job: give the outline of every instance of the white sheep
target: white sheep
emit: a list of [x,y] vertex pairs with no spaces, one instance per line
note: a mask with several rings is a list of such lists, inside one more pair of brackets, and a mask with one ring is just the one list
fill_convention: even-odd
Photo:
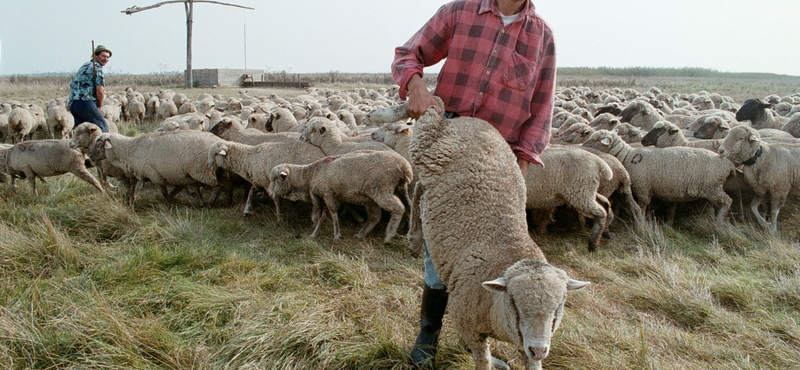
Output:
[[381,208],[392,214],[386,228],[384,242],[388,243],[394,236],[408,204],[408,185],[413,177],[410,163],[396,152],[390,151],[355,151],[343,155],[326,157],[306,165],[282,164],[274,167],[269,174],[270,183],[269,192],[272,197],[281,197],[298,193],[303,193],[309,195],[313,205],[316,225],[311,237],[317,237],[323,218],[322,202],[328,210],[333,221],[335,239],[341,238],[338,216],[340,206],[344,203],[363,205],[367,212],[367,221],[354,237],[365,238],[381,219]]
[[604,160],[593,154],[575,147],[550,146],[540,154],[544,167],[529,166],[525,179],[526,190],[526,209],[546,210],[548,214],[557,207],[567,205],[577,211],[581,216],[591,218],[594,222],[588,244],[589,251],[594,252],[610,219],[614,218],[610,212],[610,203],[606,197],[597,192],[601,182],[609,182],[613,175],[611,168]]
[[[237,174],[252,185],[248,195],[243,214],[246,216],[252,213],[252,201],[257,187],[268,189],[270,185],[269,174],[273,167],[281,163],[307,164],[325,157],[324,153],[316,147],[307,143],[296,140],[291,141],[262,143],[258,145],[250,145],[227,141],[215,144],[207,151],[207,159],[208,163]],[[280,197],[272,197],[276,207],[277,218],[281,220]]]
[[178,115],[178,108],[171,99],[160,99],[159,104],[157,110],[157,119],[162,121],[170,117]]
[[391,150],[391,148],[382,143],[370,141],[354,140],[344,134],[336,123],[324,117],[314,117],[309,121],[307,126],[300,137],[300,139],[318,147],[327,155],[336,155],[358,150]]
[[26,107],[20,106],[22,107],[14,108],[8,115],[8,131],[13,143],[20,142],[26,139],[30,139],[36,124],[36,120],[32,112]]
[[[718,209],[716,219],[718,223],[723,223],[732,200],[723,189],[724,182],[734,171],[733,164],[720,161],[720,157],[705,149],[682,147],[656,148],[635,148],[624,142],[612,131],[598,130],[582,145],[615,155],[630,173],[632,183],[631,187],[641,209],[645,212],[653,196],[671,202],[684,202],[699,199],[706,199]],[[674,205],[669,217],[670,221],[674,213]]]
[[[176,194],[188,185],[196,188],[195,193],[201,203],[210,204],[215,201],[220,189],[220,183],[216,175],[216,167],[207,163],[207,153],[211,145],[222,140],[212,134],[196,131],[176,131],[163,133],[150,133],[132,137],[109,133],[100,134],[96,140],[102,141],[105,149],[105,158],[109,163],[123,172],[131,183],[128,189],[128,204],[134,205],[136,182],[148,180],[159,187],[166,201],[171,202]],[[203,200],[200,191],[200,184],[212,187],[212,193],[207,201]],[[167,185],[176,186],[172,191],[168,191]]]
[[51,139],[55,139],[57,133],[62,140],[70,137],[75,124],[73,115],[68,111],[63,103],[63,99],[55,100],[48,104],[47,120],[46,129],[47,127],[47,132]]
[[563,315],[567,291],[585,287],[589,283],[570,279],[564,271],[548,264],[542,252],[528,234],[525,216],[525,185],[515,157],[506,141],[488,122],[466,116],[444,121],[434,110],[429,110],[415,125],[411,154],[420,175],[420,184],[415,191],[415,198],[420,200],[420,211],[412,223],[420,222],[427,246],[438,273],[446,285],[449,293],[449,313],[456,328],[471,351],[477,370],[489,370],[490,364],[489,337],[514,344],[528,369],[541,369],[541,361],[549,352],[552,335],[557,330]]
[[[737,166],[741,165],[745,180],[755,193],[750,205],[750,208],[760,225],[768,229],[773,233],[777,233],[777,217],[791,189],[800,186],[800,148],[769,144],[761,140],[759,132],[751,127],[741,125],[731,129],[719,148],[719,157],[726,158]],[[765,219],[758,210],[759,205],[768,198],[770,203],[770,214],[769,219]]]
[[127,111],[130,119],[133,119],[135,124],[140,128],[145,118],[146,110],[145,104],[138,100],[134,99],[134,100],[129,101]]
[[641,140],[642,146],[653,146],[660,148],[679,146],[683,146],[706,149],[716,153],[719,147],[721,139],[692,140],[688,140],[681,129],[676,125],[667,121],[658,121],[653,127]]
[[298,141],[300,134],[292,132],[272,133],[266,133],[253,128],[246,128],[238,118],[228,116],[221,119],[208,130],[210,132],[226,140],[251,145],[256,145],[268,142],[275,142]]
[[15,178],[19,177],[28,179],[36,195],[38,195],[36,180],[38,178],[45,182],[44,177],[57,176],[68,172],[91,184],[102,193],[104,193],[102,186],[89,172],[85,165],[85,158],[83,154],[70,148],[70,140],[41,140],[20,142],[13,146],[0,149],[0,172],[11,175],[11,186],[16,190]]

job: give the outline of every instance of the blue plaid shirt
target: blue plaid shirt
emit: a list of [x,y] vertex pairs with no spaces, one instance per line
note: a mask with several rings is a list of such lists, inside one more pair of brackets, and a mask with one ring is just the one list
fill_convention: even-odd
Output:
[[[81,66],[72,80],[70,86],[69,105],[71,105],[72,101],[80,100],[85,101],[96,101],[95,92],[95,86],[104,86],[104,79],[102,67],[98,62],[93,59]],[[94,85],[92,82],[93,71],[92,66],[93,61],[95,65],[96,76]]]

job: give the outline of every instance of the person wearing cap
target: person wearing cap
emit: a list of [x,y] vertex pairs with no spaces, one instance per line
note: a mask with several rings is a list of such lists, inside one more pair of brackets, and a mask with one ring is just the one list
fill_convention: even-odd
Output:
[[98,45],[94,51],[92,59],[81,66],[72,80],[70,84],[70,90],[69,101],[67,107],[75,119],[76,125],[85,122],[90,122],[98,126],[104,132],[108,132],[108,125],[100,109],[103,105],[103,101],[105,96],[104,85],[104,77],[102,67],[106,65],[112,55],[112,51],[102,45]]
[[[543,165],[539,156],[549,142],[556,83],[556,63],[555,44],[550,27],[539,17],[531,0],[457,0],[443,5],[432,18],[403,45],[396,48],[392,69],[393,78],[399,86],[399,96],[407,101],[407,110],[411,118],[418,118],[431,107],[448,119],[463,116],[480,118],[490,123],[505,138],[516,157],[524,178],[529,165]],[[420,316],[420,330],[411,353],[411,360],[419,366],[433,366],[440,331],[448,299],[447,288],[439,277],[423,239],[424,263],[424,280]],[[422,79],[423,68],[436,64],[443,59],[444,63],[438,75],[435,90],[431,94]],[[508,369],[507,364],[493,356],[492,364],[495,369]],[[434,96],[440,97],[444,103],[443,113]]]

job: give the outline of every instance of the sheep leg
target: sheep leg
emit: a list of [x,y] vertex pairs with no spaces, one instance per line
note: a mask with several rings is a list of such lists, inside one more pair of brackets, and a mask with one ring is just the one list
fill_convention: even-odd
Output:
[[491,366],[491,354],[488,341],[486,337],[480,338],[475,338],[472,337],[468,338],[464,338],[467,346],[472,353],[476,370],[490,370]]
[[136,187],[137,187],[138,179],[139,178],[133,177],[130,180],[128,188],[127,197],[128,202],[129,206],[133,207],[134,203]]
[[36,175],[31,173],[31,174],[26,173],[26,176],[31,184],[31,185],[33,189],[34,195],[38,196],[38,190],[36,186]]
[[316,216],[316,223],[315,228],[311,235],[312,239],[317,237],[325,214],[324,209],[321,204],[321,199],[317,196],[311,194],[312,206],[312,221],[314,220],[314,216]]
[[[386,228],[384,243],[388,243],[396,234],[397,230],[405,212],[405,207],[402,200],[399,197],[392,195],[385,199],[375,199],[379,207],[391,213],[391,216]],[[380,220],[380,211],[379,213],[378,220]]]
[[363,227],[359,231],[355,236],[356,238],[360,239],[366,237],[377,224],[380,220],[381,216],[381,207],[373,202],[368,203],[370,204],[365,204],[367,215],[367,220]]
[[333,194],[327,194],[322,197],[329,212],[331,216],[333,222],[334,230],[334,239],[341,239],[341,231],[340,229],[338,213],[341,206],[340,202],[336,198]]
[[777,232],[777,218],[781,208],[785,202],[786,196],[781,194],[780,195],[773,193],[771,195],[770,209],[771,215],[770,214],[771,232],[775,235]]
[[771,225],[767,220],[763,218],[758,209],[760,205],[764,199],[764,195],[756,194],[751,201],[750,207],[751,211],[754,215],[761,226],[766,228],[771,229]]
[[76,170],[70,172],[72,173],[81,179],[89,183],[97,189],[101,194],[106,194],[102,186],[97,179],[93,177],[89,171],[82,165]]
[[279,197],[276,196],[272,197],[274,205],[275,205],[277,221],[280,222],[282,222],[282,218],[280,202],[280,197]]
[[599,244],[602,234],[606,227],[608,220],[608,209],[610,209],[610,204],[606,198],[599,194],[595,194],[595,203],[591,209],[589,214],[593,219],[593,225],[588,244],[588,249],[590,252],[594,252]]
[[207,206],[212,206],[216,201],[220,193],[222,186],[214,186],[216,187],[212,187],[212,192],[209,196],[209,198],[204,204]]
[[252,200],[254,196],[255,190],[255,186],[251,186],[250,190],[249,190],[245,206],[243,213],[243,216],[247,216],[251,214],[252,214]]

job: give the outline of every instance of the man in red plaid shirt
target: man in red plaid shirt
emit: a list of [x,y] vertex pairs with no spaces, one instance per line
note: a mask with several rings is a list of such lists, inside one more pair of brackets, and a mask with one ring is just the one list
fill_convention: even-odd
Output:
[[[405,45],[396,48],[392,69],[393,77],[400,87],[400,97],[407,100],[409,116],[418,118],[430,108],[440,109],[433,95],[440,97],[445,105],[444,117],[470,116],[480,118],[492,124],[506,140],[517,157],[522,174],[526,174],[529,164],[542,165],[539,155],[549,142],[556,81],[555,45],[550,28],[536,13],[531,0],[456,0],[443,6]],[[421,307],[421,329],[411,354],[412,360],[419,365],[432,365],[447,300],[446,288],[434,269],[426,248],[425,283]],[[446,59],[439,75],[434,93],[430,93],[422,80],[423,68],[437,63]],[[504,362],[493,358],[494,368],[509,368]]]

